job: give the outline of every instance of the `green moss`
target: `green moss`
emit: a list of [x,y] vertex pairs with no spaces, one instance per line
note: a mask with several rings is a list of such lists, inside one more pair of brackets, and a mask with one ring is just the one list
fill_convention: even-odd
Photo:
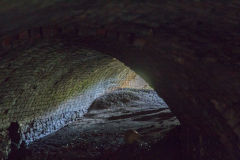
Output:
[[[18,56],[11,62],[11,66],[3,76],[2,79],[8,78],[8,81],[4,81],[0,87],[1,92],[0,98],[1,96],[0,102],[9,110],[9,114],[1,117],[10,117],[9,121],[20,121],[23,123],[30,121],[45,114],[55,110],[59,105],[76,96],[82,94],[100,82],[103,82],[110,79],[114,79],[118,81],[117,84],[121,85],[122,81],[124,81],[132,71],[122,63],[111,57],[102,54],[95,51],[91,51],[82,49],[77,49],[73,47],[68,47],[58,42],[49,43],[42,43],[37,46],[22,51],[18,51]],[[9,57],[14,57],[16,51],[9,54]],[[8,61],[7,61],[2,65],[9,66]]]
[[[45,79],[46,83],[43,83],[45,90],[41,87],[40,94],[38,94],[38,98],[35,99],[35,104],[38,105],[42,102],[48,102],[47,106],[51,105],[52,108],[56,107],[63,102],[76,96],[83,93],[101,81],[104,81],[111,78],[123,78],[121,72],[127,72],[126,68],[123,64],[118,61],[113,61],[112,58],[103,56],[105,57],[98,58],[98,60],[94,59],[85,62],[84,67],[80,65],[73,66],[66,71],[60,74],[55,73],[56,77],[50,74]],[[43,108],[38,106],[32,106],[33,108],[38,107]],[[86,65],[90,63],[92,65]],[[117,71],[116,69],[121,69]]]

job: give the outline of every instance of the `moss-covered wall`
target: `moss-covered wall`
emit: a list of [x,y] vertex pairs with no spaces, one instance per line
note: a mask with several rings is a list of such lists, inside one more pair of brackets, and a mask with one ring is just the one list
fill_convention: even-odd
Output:
[[[61,34],[67,40],[84,42],[90,48],[106,53],[118,58],[143,76],[167,103],[185,128],[183,143],[183,152],[187,154],[185,159],[192,159],[196,160],[209,159],[239,160],[240,154],[240,114],[239,109],[240,85],[240,53],[240,33],[239,29],[240,1],[236,0],[147,0],[132,1],[126,0],[119,1],[99,0],[54,0],[50,1],[44,0],[26,0],[22,1],[12,0],[1,0],[0,5],[0,53],[1,61],[11,61],[11,58],[6,59],[7,50],[21,44],[27,45],[37,39],[45,39],[50,37],[57,40]],[[5,74],[8,65],[1,67],[1,74]],[[6,105],[1,104],[1,112],[7,112]],[[9,113],[6,119],[12,119]],[[3,91],[10,87],[6,85]],[[71,37],[79,36],[76,40]],[[26,56],[26,60],[30,58]]]
[[[79,46],[69,46],[59,41],[44,41],[40,43],[24,49],[17,48],[5,55],[4,59],[0,60],[0,66],[1,70],[0,75],[0,102],[1,106],[0,111],[0,131],[2,131],[0,139],[3,145],[8,143],[5,130],[9,127],[11,122],[19,122],[22,133],[22,139],[28,143],[41,137],[53,132],[68,123],[75,120],[83,115],[94,100],[99,96],[105,93],[120,87],[129,87],[133,84],[127,81],[136,81],[136,74],[128,68],[122,63],[115,59],[92,50],[81,49]],[[2,142],[4,138],[6,141]]]

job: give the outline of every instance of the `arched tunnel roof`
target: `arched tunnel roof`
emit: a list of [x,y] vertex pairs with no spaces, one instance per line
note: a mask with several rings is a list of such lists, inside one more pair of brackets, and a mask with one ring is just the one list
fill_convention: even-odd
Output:
[[169,106],[178,117],[182,124],[197,131],[204,135],[218,136],[221,143],[225,145],[233,159],[240,156],[240,113],[238,109],[239,104],[240,86],[239,61],[240,57],[239,50],[239,17],[240,13],[239,6],[240,2],[234,0],[224,1],[215,0],[211,1],[200,0],[184,1],[175,0],[169,1],[165,0],[133,1],[124,0],[120,2],[101,0],[92,1],[62,0],[42,1],[38,0],[34,1],[27,0],[19,1],[15,0],[11,1],[3,0],[0,4],[0,20],[1,60],[10,50],[20,46],[29,46],[34,43],[38,43],[42,39],[62,39],[70,44],[77,44],[106,53],[121,60],[145,78],[167,102]]

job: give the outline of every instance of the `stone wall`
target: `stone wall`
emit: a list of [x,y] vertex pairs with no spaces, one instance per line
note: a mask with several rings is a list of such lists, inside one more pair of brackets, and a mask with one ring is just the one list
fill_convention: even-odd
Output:
[[[239,18],[240,13],[238,0],[214,0],[210,1],[204,0],[173,0],[123,1],[119,2],[103,0],[97,0],[91,3],[85,0],[77,1],[73,0],[49,1],[37,1],[31,2],[26,0],[19,2],[14,3],[6,1],[1,3],[0,9],[1,29],[0,33],[2,45],[1,56],[8,55],[8,51],[19,45],[28,46],[42,39],[49,38],[57,39],[62,38],[71,43],[81,43],[88,47],[111,55],[121,60],[141,75],[159,94],[164,99],[183,125],[188,135],[194,134],[196,145],[203,147],[197,150],[203,150],[199,156],[190,155],[192,159],[217,159],[223,157],[234,160],[238,160],[240,156],[240,114],[239,110],[240,84],[239,53],[240,49]],[[193,145],[186,139],[182,139],[189,148]],[[215,136],[217,143],[207,143]],[[11,61],[3,57],[3,61]]]
[[19,122],[21,131],[21,140],[26,142],[27,144],[35,140],[53,132],[70,122],[75,120],[83,115],[94,100],[101,95],[112,90],[122,87],[131,87],[132,83],[128,83],[128,81],[133,81],[136,77],[135,73],[128,68],[122,63],[115,59],[92,50],[81,49],[78,45],[69,47],[68,45],[58,41],[44,41],[27,49],[17,48],[10,52],[1,59],[0,88],[0,102],[1,106],[0,115],[0,132],[1,151],[6,152],[6,147],[9,143],[7,129],[11,122]]

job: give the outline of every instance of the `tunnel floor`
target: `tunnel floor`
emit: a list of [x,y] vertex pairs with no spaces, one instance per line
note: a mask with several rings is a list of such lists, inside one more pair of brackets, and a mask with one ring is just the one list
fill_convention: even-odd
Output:
[[[101,159],[107,160],[128,159],[162,159],[169,160],[180,159],[179,122],[169,109],[163,100],[156,98],[157,95],[155,91],[149,90],[121,89],[107,94],[95,100],[89,109],[87,114],[83,117],[72,123],[66,126],[54,133],[36,141],[29,146],[24,159],[52,159],[66,160],[70,159],[74,160],[81,159],[90,159],[94,160]],[[133,129],[143,136],[131,144],[127,143],[124,139],[127,131]]]

